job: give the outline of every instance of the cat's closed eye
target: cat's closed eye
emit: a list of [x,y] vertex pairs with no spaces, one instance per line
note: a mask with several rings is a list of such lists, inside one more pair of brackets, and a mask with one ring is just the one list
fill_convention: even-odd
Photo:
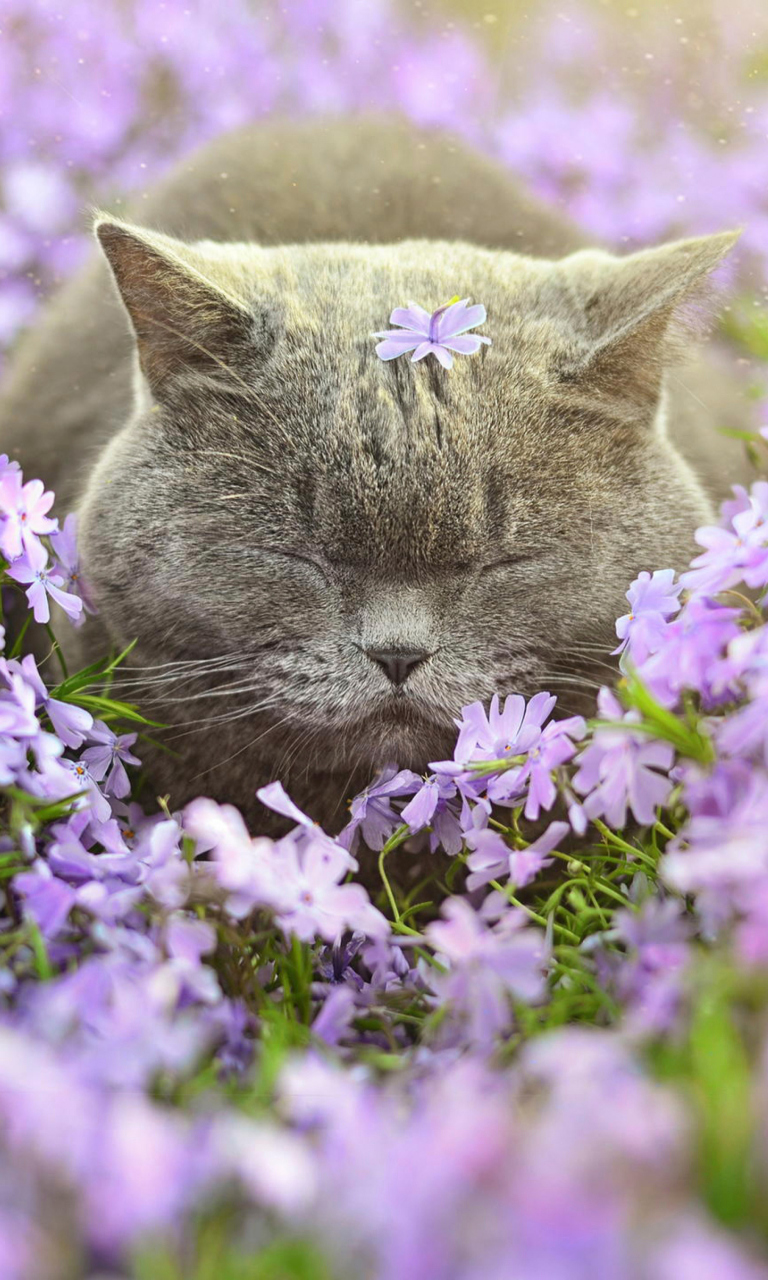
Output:
[[318,585],[322,584],[326,586],[330,585],[330,573],[324,563],[318,558],[293,549],[289,550],[282,547],[234,547],[233,552],[242,557],[247,557],[248,561],[267,564],[272,563],[278,568],[281,561],[287,567],[296,564],[301,564],[313,573]]
[[481,578],[496,573],[500,573],[504,571],[533,561],[537,558],[537,554],[533,552],[529,552],[506,556],[482,566],[479,571]]

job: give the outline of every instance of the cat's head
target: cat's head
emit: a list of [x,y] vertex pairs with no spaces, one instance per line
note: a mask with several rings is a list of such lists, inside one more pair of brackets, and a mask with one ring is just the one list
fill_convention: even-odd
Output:
[[[693,528],[711,515],[705,495],[666,438],[660,405],[681,308],[735,240],[731,234],[683,241],[622,258],[590,250],[554,263],[450,242],[410,241],[388,246],[313,244],[273,248],[203,242],[192,245],[102,217],[96,229],[132,324],[137,350],[136,412],[100,459],[83,504],[84,565],[104,622],[118,645],[139,637],[134,664],[178,671],[162,664],[210,663],[210,688],[238,686],[225,706],[244,713],[215,731],[280,769],[292,759],[334,770],[367,769],[390,758],[418,768],[450,748],[458,709],[476,699],[558,685],[555,671],[583,671],[591,647],[609,648],[624,592],[637,571],[687,562]],[[385,363],[377,357],[373,332],[386,328],[391,310],[413,299],[430,311],[458,294],[485,304],[491,345],[443,370],[432,356],[414,365],[408,355]],[[181,707],[193,719],[201,702]]]

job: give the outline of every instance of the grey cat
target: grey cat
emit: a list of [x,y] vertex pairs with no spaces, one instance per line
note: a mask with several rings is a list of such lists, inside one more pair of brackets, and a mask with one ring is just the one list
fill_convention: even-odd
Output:
[[[43,321],[18,349],[0,403],[3,448],[58,492],[58,511],[78,506],[85,573],[100,614],[65,643],[75,665],[138,637],[123,689],[162,722],[174,755],[146,751],[154,789],[179,805],[200,792],[237,803],[263,828],[254,789],[275,777],[330,828],[344,821],[344,801],[388,759],[419,770],[451,751],[459,708],[477,699],[550,686],[570,712],[589,695],[595,663],[611,649],[626,586],[639,570],[686,564],[694,527],[713,518],[709,493],[736,477],[737,454],[711,429],[727,401],[729,382],[701,365],[674,373],[681,348],[681,312],[735,240],[733,233],[681,241],[621,258],[588,247],[566,221],[525,194],[509,174],[457,141],[395,122],[260,126],[223,138],[195,155],[133,206],[138,225],[99,215],[95,229],[110,269],[96,261],[53,300]],[[491,345],[443,370],[434,359],[380,361],[372,335],[412,298],[430,311],[457,294],[485,304]]]

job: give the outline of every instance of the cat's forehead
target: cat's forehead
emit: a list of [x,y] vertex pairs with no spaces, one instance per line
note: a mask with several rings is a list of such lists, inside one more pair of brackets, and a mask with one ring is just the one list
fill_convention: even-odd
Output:
[[390,311],[413,301],[430,312],[456,297],[467,297],[502,311],[513,295],[520,306],[530,305],[539,281],[546,275],[547,265],[512,253],[487,250],[461,242],[411,240],[392,245],[316,244],[284,246],[263,250],[256,261],[256,288],[261,282],[284,302],[288,319],[298,320],[300,315],[320,317],[330,331],[348,330],[352,325],[377,330],[389,328]]

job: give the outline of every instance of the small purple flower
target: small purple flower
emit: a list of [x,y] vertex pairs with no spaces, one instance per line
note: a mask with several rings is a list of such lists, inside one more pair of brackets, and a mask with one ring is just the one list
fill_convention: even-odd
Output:
[[[705,550],[691,562],[691,568],[681,576],[681,585],[693,594],[712,596],[743,581],[751,588],[764,586],[768,580],[768,483],[759,481],[752,489],[748,505],[731,515],[729,528],[718,526],[705,526],[696,530],[695,539]],[[736,502],[724,504],[730,511],[742,499],[738,492]]]
[[280,901],[276,920],[287,933],[293,933],[303,940],[310,940],[319,935],[329,942],[334,942],[345,929],[361,932],[370,938],[387,937],[390,928],[384,916],[373,906],[363,886],[355,883],[341,883],[349,869],[349,857],[346,850],[321,833],[309,839],[299,831],[285,837],[274,846],[276,875],[279,879]]
[[727,668],[722,660],[722,651],[729,642],[740,634],[739,624],[740,610],[723,606],[704,597],[694,597],[686,603],[678,616],[667,623],[662,644],[640,664],[639,673],[657,700],[667,707],[677,703],[681,691],[685,688],[699,692],[708,706],[728,695]]
[[[476,702],[463,709],[453,761],[463,765],[476,760],[502,760],[527,753],[540,739],[542,726],[556,704],[556,698],[545,691],[532,696],[526,707],[526,700],[518,694],[507,696],[502,710],[497,694],[493,696],[487,715],[482,703]],[[439,762],[430,767],[442,772]]]
[[621,643],[613,652],[617,654],[627,652],[635,665],[642,663],[653,652],[658,648],[664,636],[667,619],[678,611],[680,607],[678,598],[682,589],[681,584],[674,584],[674,570],[656,570],[652,575],[645,571],[640,573],[625,595],[630,605],[630,612],[616,620],[616,633]]
[[351,820],[340,834],[339,841],[352,852],[360,834],[370,849],[379,851],[401,821],[401,816],[391,807],[390,798],[411,794],[421,787],[422,780],[410,770],[397,771],[396,764],[385,766],[369,786],[351,801]]
[[136,740],[137,734],[116,735],[104,722],[96,721],[88,736],[96,745],[87,748],[82,754],[82,760],[87,766],[91,776],[96,782],[104,781],[104,792],[120,798],[127,796],[130,791],[130,783],[124,764],[139,765],[141,761],[128,750]]
[[34,656],[28,653],[20,662],[10,660],[7,665],[7,671],[19,673],[34,692],[38,707],[46,712],[56,734],[67,747],[76,748],[81,746],[93,724],[93,718],[87,711],[71,703],[62,701],[51,697],[38,671]]
[[529,748],[525,762],[519,768],[491,779],[487,792],[489,799],[494,802],[501,803],[521,797],[523,788],[527,786],[524,814],[527,819],[535,821],[542,810],[548,811],[555,802],[558,792],[552,777],[553,771],[572,758],[577,751],[572,738],[581,739],[587,731],[583,717],[575,716],[564,720],[549,722],[540,734],[539,739]]
[[449,898],[441,906],[442,919],[431,923],[424,929],[429,945],[450,965],[447,975],[430,972],[429,980],[438,996],[464,1024],[464,1036],[469,1043],[487,1047],[513,1023],[510,995],[525,1002],[537,1002],[544,993],[545,944],[540,932],[525,927],[523,912],[506,911],[496,926],[491,929],[463,898]]
[[25,554],[13,562],[8,570],[9,576],[19,583],[30,583],[26,595],[36,621],[44,624],[50,621],[49,596],[60,605],[73,621],[80,617],[84,605],[81,599],[62,590],[64,579],[48,568],[48,556],[46,550],[38,540],[34,538],[25,543]]
[[63,794],[86,793],[88,802],[98,820],[102,822],[108,821],[111,816],[111,808],[109,802],[102,793],[84,761],[63,760],[62,764],[72,777],[72,783],[69,790]]
[[347,1034],[355,1014],[355,994],[350,986],[337,986],[330,991],[312,1024],[312,1033],[330,1046],[337,1046],[342,1038]]
[[32,917],[45,937],[52,937],[59,933],[76,899],[75,890],[52,874],[45,861],[40,860],[35,864],[34,869],[16,876],[13,882],[13,888],[23,899],[25,913]]
[[469,335],[467,331],[486,321],[486,308],[481,305],[468,306],[469,298],[446,304],[430,313],[411,301],[406,308],[394,308],[389,323],[404,326],[399,329],[380,332],[372,335],[383,340],[376,345],[376,352],[381,360],[387,361],[413,350],[412,362],[417,362],[432,353],[447,370],[453,366],[452,352],[467,354],[476,353],[482,344],[490,344],[492,339],[479,335]]
[[466,862],[470,873],[467,879],[467,888],[469,892],[496,879],[507,877],[518,887],[523,887],[532,881],[543,867],[553,861],[548,856],[569,831],[569,826],[566,822],[555,821],[534,841],[522,850],[511,850],[499,832],[489,829],[482,829],[467,837],[467,843],[473,851]]
[[470,814],[460,815],[458,801],[459,789],[455,780],[441,775],[431,775],[424,780],[422,785],[402,811],[401,818],[415,833],[430,825],[429,845],[432,851],[440,847],[450,856],[455,856],[461,849],[463,841],[462,816],[468,819]]
[[45,490],[42,480],[34,479],[24,484],[21,470],[8,469],[0,479],[0,511],[6,519],[0,534],[0,549],[9,561],[17,560],[25,550],[29,554],[32,549],[38,545],[37,538],[54,532],[57,526],[57,520],[46,515],[55,500],[53,492]]
[[[96,610],[83,577],[76,537],[77,529],[77,516],[71,512],[66,518],[62,527],[51,534],[50,542],[55,556],[55,570],[64,576],[63,589],[70,594],[77,596],[82,600],[84,609],[88,613],[94,614]],[[82,614],[73,620],[77,627],[83,620]]]
[[609,824],[616,830],[625,827],[628,807],[639,823],[653,823],[656,807],[665,803],[673,785],[666,775],[674,760],[674,751],[670,744],[650,739],[641,733],[632,731],[633,711],[622,716],[622,709],[613,695],[605,688],[598,699],[601,715],[617,720],[623,719],[625,727],[595,729],[592,741],[578,758],[579,769],[573,780],[574,788],[585,796],[584,809],[590,818],[604,816]]
[[298,825],[313,831],[318,825],[292,801],[279,781],[275,781],[257,790],[256,794],[258,799],[269,809],[293,820]]

